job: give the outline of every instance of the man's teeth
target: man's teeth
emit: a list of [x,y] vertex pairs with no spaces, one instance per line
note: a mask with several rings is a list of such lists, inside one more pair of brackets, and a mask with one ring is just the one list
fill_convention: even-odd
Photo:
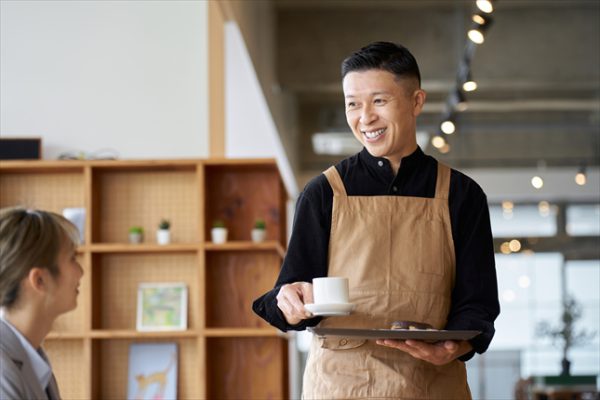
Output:
[[363,131],[364,135],[368,138],[372,138],[371,139],[379,136],[384,133],[385,129],[386,128],[383,128],[378,130],[369,132],[370,131]]

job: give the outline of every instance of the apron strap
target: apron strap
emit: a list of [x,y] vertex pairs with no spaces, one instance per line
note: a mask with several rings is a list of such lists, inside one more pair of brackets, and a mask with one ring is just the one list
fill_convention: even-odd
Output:
[[331,167],[327,169],[324,173],[329,183],[332,188],[334,195],[343,196],[345,197],[347,194],[342,180],[335,166],[331,166]]
[[447,200],[449,193],[450,181],[451,169],[447,166],[438,161],[438,170],[437,174],[436,185],[435,198],[438,198]]

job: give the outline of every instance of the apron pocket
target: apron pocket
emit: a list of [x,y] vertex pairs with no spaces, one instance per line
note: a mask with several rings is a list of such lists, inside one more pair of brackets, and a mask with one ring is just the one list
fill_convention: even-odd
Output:
[[416,259],[417,269],[419,272],[443,277],[445,275],[444,256],[445,250],[448,245],[445,241],[444,225],[439,221],[422,219],[414,230],[415,237],[417,246],[414,250]]
[[361,346],[366,343],[367,339],[353,339],[341,337],[319,337],[320,343],[320,347],[325,349],[334,350],[345,350],[357,348]]

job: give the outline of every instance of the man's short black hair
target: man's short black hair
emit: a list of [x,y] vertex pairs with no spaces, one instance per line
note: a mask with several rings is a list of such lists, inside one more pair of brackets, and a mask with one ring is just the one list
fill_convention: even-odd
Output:
[[389,42],[373,42],[357,51],[343,61],[341,70],[343,79],[348,73],[356,71],[363,71],[373,69],[381,69],[393,73],[397,79],[408,77],[415,77],[421,86],[421,80],[419,68],[415,58],[405,46]]

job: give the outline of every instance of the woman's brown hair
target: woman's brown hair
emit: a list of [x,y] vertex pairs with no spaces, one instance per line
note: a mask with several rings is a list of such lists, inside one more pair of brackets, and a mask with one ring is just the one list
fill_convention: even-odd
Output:
[[53,212],[16,207],[0,209],[0,306],[8,308],[12,307],[18,299],[20,284],[33,267],[47,268],[53,277],[59,276],[58,264],[58,257],[62,246],[67,244],[77,247],[79,235],[76,227],[69,221],[60,215]]

